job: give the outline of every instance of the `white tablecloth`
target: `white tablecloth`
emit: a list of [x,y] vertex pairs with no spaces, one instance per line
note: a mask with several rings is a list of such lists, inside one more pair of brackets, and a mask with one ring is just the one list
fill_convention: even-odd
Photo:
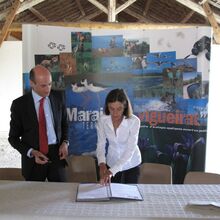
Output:
[[220,219],[220,208],[189,206],[189,202],[194,201],[201,201],[220,202],[220,185],[138,185],[144,197],[144,201],[131,201],[115,200],[104,202],[75,202],[76,193],[78,184],[74,183],[58,183],[38,182],[0,181],[0,219],[74,219],[141,219]]

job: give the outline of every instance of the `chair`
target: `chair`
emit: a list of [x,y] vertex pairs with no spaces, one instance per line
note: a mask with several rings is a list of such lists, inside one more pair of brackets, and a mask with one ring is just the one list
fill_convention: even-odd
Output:
[[0,180],[24,180],[24,178],[21,173],[21,168],[0,168]]
[[66,171],[67,171],[67,181],[70,182],[82,182],[86,183],[93,182],[97,182],[97,178],[96,167],[95,159],[91,156],[85,155],[72,155],[67,158],[68,165],[69,164]]
[[171,166],[163,164],[153,163],[142,163],[140,167],[140,174],[139,178],[138,183],[143,184],[172,184],[172,170]]
[[184,180],[184,184],[220,184],[220,174],[211,173],[205,172],[193,171],[195,172],[188,172],[185,177]]

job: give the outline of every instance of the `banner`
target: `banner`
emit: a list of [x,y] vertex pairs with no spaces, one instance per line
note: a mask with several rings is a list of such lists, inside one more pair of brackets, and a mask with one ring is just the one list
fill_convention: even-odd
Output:
[[23,25],[24,93],[29,89],[28,74],[33,65],[40,64],[45,66],[51,71],[53,80],[53,89],[64,91],[66,95],[66,101],[69,125],[70,154],[88,154],[95,155],[97,137],[96,136],[96,121],[103,112],[105,98],[109,91],[115,88],[124,88],[130,98],[134,112],[141,120],[139,143],[143,162],[150,162],[168,164],[173,167],[174,183],[182,183],[186,172],[190,170],[204,170],[207,126],[207,111],[208,99],[211,29],[207,27],[176,28],[136,30],[114,29],[94,29],[28,25]]

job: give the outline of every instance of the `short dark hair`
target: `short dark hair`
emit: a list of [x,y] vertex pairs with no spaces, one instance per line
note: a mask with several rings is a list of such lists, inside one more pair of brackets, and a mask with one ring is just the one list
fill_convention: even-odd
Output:
[[35,72],[33,67],[30,71],[29,75],[29,79],[34,82],[35,82]]
[[133,112],[131,104],[129,99],[124,89],[122,89],[116,88],[118,89],[111,90],[108,94],[105,101],[104,111],[107,116],[108,114],[109,116],[110,112],[108,108],[108,104],[111,103],[116,102],[116,101],[120,102],[124,104],[124,110],[123,115],[127,118],[131,117],[131,116]]

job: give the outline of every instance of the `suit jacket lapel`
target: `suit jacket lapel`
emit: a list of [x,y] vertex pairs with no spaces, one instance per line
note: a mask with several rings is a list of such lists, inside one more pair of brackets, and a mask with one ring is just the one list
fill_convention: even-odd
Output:
[[56,134],[57,132],[57,125],[58,113],[58,109],[57,111],[58,107],[58,103],[56,103],[56,100],[52,91],[51,92],[49,96],[50,101],[51,105],[52,113],[53,113],[54,127]]
[[38,127],[38,120],[36,111],[33,98],[31,92],[27,94],[27,105],[29,117],[28,118],[32,120],[28,123],[32,123],[31,122],[36,126]]

